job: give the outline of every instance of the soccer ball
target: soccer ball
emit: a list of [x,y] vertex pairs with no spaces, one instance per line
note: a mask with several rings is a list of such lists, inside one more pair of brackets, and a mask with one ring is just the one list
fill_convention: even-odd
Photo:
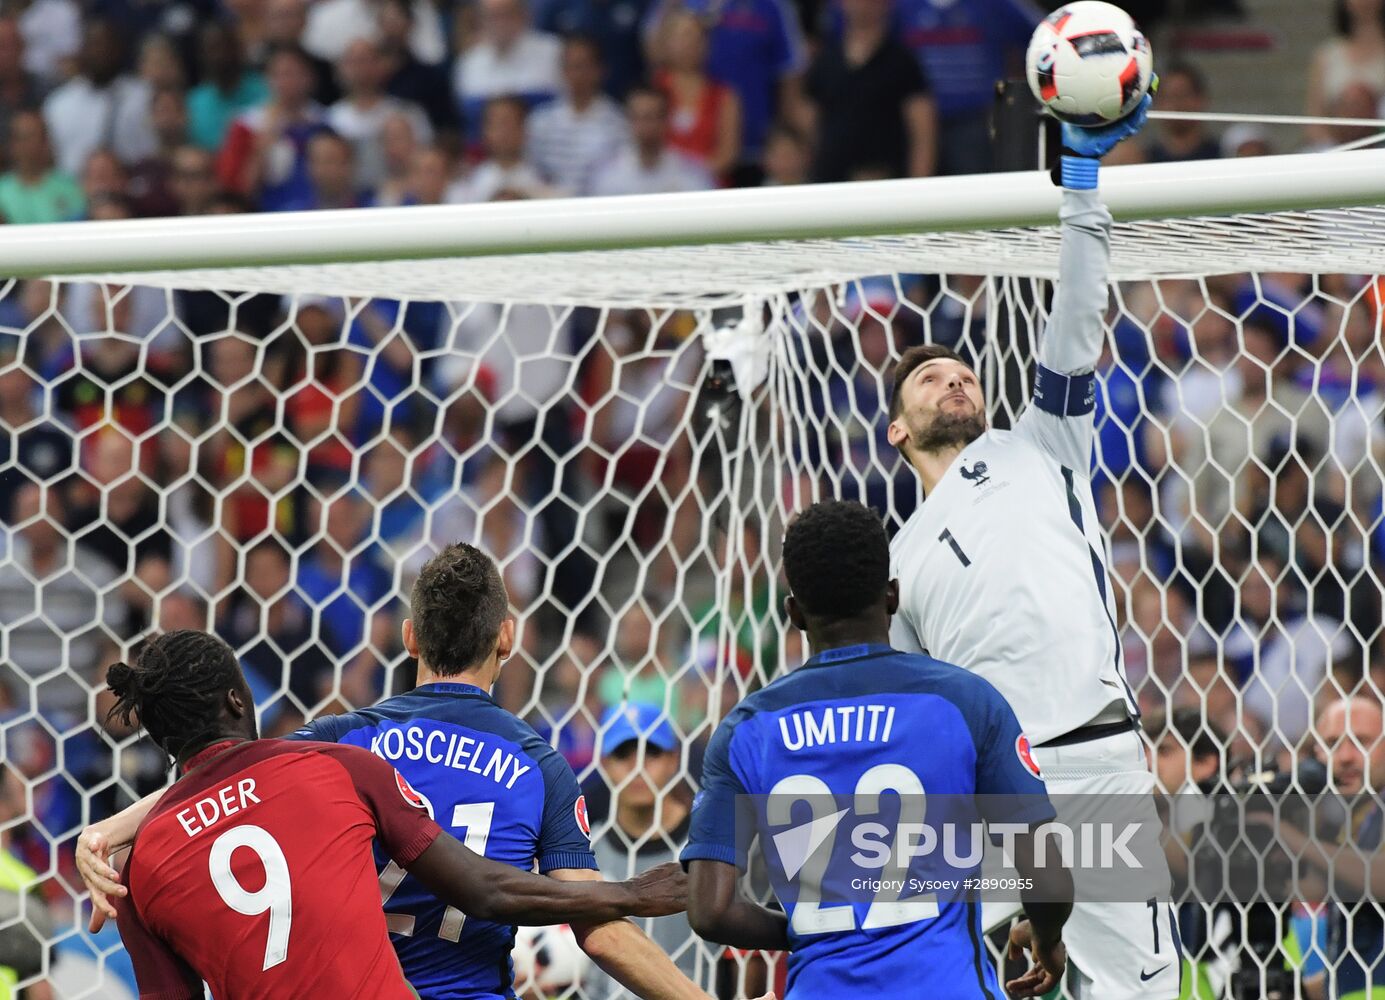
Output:
[[587,959],[568,924],[517,928],[512,954],[515,976],[515,991],[521,995],[538,993],[551,996],[556,995],[580,983],[587,970]]
[[1081,126],[1098,126],[1118,120],[1133,111],[1149,90],[1154,70],[1151,45],[1127,13],[1110,3],[1083,0],[1061,7],[1041,22],[1031,39],[1026,58],[1027,78],[1032,91],[1047,111],[1062,121]]

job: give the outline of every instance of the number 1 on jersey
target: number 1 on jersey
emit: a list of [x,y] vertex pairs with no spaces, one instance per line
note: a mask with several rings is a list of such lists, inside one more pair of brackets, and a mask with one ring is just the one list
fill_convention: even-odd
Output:
[[948,544],[958,559],[964,567],[968,567],[972,564],[949,529],[944,529],[938,537],[940,542],[944,542]]

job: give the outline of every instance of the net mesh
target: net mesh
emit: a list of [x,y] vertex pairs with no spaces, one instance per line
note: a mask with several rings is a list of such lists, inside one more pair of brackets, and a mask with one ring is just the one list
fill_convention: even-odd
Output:
[[[829,240],[804,240],[474,257],[128,273],[90,276],[99,281],[167,287],[281,293],[287,289],[304,289],[327,295],[589,306],[597,303],[622,308],[702,308],[740,305],[744,299],[829,286],[868,276],[919,272],[1055,278],[1059,233],[1054,227],[1022,227]],[[1122,280],[1260,271],[1375,273],[1383,263],[1379,234],[1385,207],[1362,207],[1117,223],[1113,231],[1111,275]]]
[[[113,932],[87,934],[71,847],[79,829],[167,781],[159,754],[106,716],[103,671],[151,629],[213,628],[236,648],[252,684],[265,735],[285,734],[316,715],[366,705],[411,683],[398,629],[413,577],[443,543],[475,541],[499,561],[520,626],[519,653],[502,674],[496,698],[549,736],[585,783],[607,877],[625,877],[673,850],[712,727],[738,699],[804,658],[802,639],[779,615],[778,543],[788,513],[823,495],[864,498],[897,527],[919,501],[916,481],[884,438],[889,367],[913,343],[948,343],[976,360],[997,427],[1022,410],[1058,254],[1056,229],[844,241],[145,275],[116,283],[12,281],[0,297],[0,510],[5,528],[0,573],[0,843],[23,868],[0,870],[0,927],[23,927],[48,947],[26,981],[50,983],[57,997],[133,995]],[[1107,534],[1127,673],[1151,722],[1160,782],[1175,793],[1196,773],[1187,746],[1206,733],[1227,757],[1264,763],[1331,748],[1312,727],[1322,702],[1354,690],[1379,698],[1382,408],[1378,208],[1223,219],[1214,251],[1203,220],[1118,226],[1108,345],[1101,362],[1094,486]],[[706,337],[750,303],[764,323],[770,375],[743,401],[710,385]],[[612,990],[557,930],[520,935],[520,991],[606,997]],[[710,948],[673,920],[652,933],[708,989],[760,991],[782,963]],[[621,766],[599,755],[598,722],[612,705],[654,704],[680,738],[675,755]],[[616,822],[616,804],[657,805],[655,829],[633,831]],[[1194,711],[1193,737],[1175,724],[1178,709]]]

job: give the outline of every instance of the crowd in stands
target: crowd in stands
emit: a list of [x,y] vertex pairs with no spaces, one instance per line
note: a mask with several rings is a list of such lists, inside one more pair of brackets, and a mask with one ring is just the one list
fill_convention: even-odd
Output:
[[[0,293],[0,737],[0,818],[0,845],[38,871],[66,877],[76,830],[166,780],[163,760],[145,743],[114,753],[128,731],[106,717],[103,671],[149,628],[212,627],[238,650],[273,736],[320,712],[368,703],[409,678],[398,635],[412,574],[441,543],[474,538],[501,562],[525,643],[496,696],[551,733],[580,775],[594,762],[596,719],[626,701],[661,706],[684,738],[753,683],[801,662],[801,637],[782,628],[770,540],[707,504],[720,487],[719,457],[698,445],[701,351],[687,315],[161,291],[27,281]],[[995,79],[1011,70],[1040,13],[1020,0],[532,0],[482,0],[440,8],[428,0],[21,0],[0,4],[0,217],[7,224],[420,205],[967,173],[991,168],[987,121]],[[1349,276],[1262,275],[1120,286],[1113,302],[1113,339],[1100,367],[1098,478],[1126,665],[1144,707],[1162,713],[1196,705],[1236,755],[1306,753],[1310,719],[1338,694],[1385,683],[1380,601],[1385,385],[1377,287]],[[824,431],[809,464],[858,471],[861,498],[905,517],[917,491],[885,442],[883,414],[891,360],[925,334],[983,358],[988,287],[976,277],[857,283],[840,307],[805,302],[804,371],[816,373],[803,413]],[[1385,81],[1381,0],[1340,3],[1340,33],[1314,56],[1307,91],[1311,112],[1373,118]],[[1116,153],[1122,163],[1271,153],[1264,131],[1175,121]],[[1209,85],[1193,65],[1163,64],[1160,109],[1205,111]],[[1317,149],[1359,138],[1359,126],[1324,126],[1305,137]],[[54,879],[47,892],[59,911],[71,895]]]

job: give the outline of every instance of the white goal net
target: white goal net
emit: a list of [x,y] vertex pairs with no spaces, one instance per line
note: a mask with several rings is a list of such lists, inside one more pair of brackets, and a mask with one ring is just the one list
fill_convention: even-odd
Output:
[[[428,555],[454,539],[476,542],[499,562],[520,626],[519,654],[503,671],[496,700],[549,735],[584,783],[609,877],[623,877],[676,850],[708,735],[733,703],[804,658],[803,640],[784,620],[777,547],[791,512],[823,496],[862,498],[895,528],[919,501],[917,482],[884,439],[890,365],[908,345],[946,343],[976,361],[998,427],[1022,410],[1057,262],[1057,226],[1031,224],[1018,225],[918,226],[777,241],[630,239],[632,248],[441,256],[342,251],[342,262],[289,263],[169,270],[169,253],[93,256],[20,267],[21,243],[6,252],[0,311],[0,932],[0,966],[62,998],[133,996],[116,934],[89,935],[71,851],[78,830],[169,780],[157,751],[106,717],[103,671],[153,630],[212,628],[235,647],[254,689],[264,734],[283,735],[314,716],[368,704],[412,684],[398,629],[412,581]],[[1355,208],[1299,179],[1257,209],[1261,176],[1233,215],[1187,215],[1198,194],[1173,188],[1117,212],[1108,344],[1100,365],[1094,486],[1107,535],[1126,669],[1145,713],[1166,793],[1185,792],[1213,747],[1213,778],[1237,760],[1259,769],[1334,750],[1313,725],[1326,703],[1353,692],[1381,699],[1381,597],[1385,283],[1385,181]],[[675,920],[653,931],[689,974],[718,994],[773,985],[781,960],[726,952],[692,938]],[[610,988],[558,932],[521,935],[519,991],[610,996]],[[646,704],[677,737],[672,766],[617,768],[603,754],[601,719]],[[1312,968],[1329,965],[1329,904],[1306,889],[1276,911]],[[1222,938],[1224,956],[1200,961],[1197,996],[1218,996],[1232,969],[1282,966],[1279,953],[1257,956]],[[726,387],[708,349],[731,340],[739,347],[739,391]],[[191,231],[139,224],[122,232],[144,248]],[[1128,192],[1171,174],[1111,171],[1115,191]],[[236,219],[207,220],[204,243],[238,240]],[[910,219],[931,210],[927,183],[878,190],[919,194]],[[69,247],[121,231],[70,226]],[[1057,204],[1035,176],[1023,191],[1036,204]],[[1347,154],[1374,169],[1376,154]]]

